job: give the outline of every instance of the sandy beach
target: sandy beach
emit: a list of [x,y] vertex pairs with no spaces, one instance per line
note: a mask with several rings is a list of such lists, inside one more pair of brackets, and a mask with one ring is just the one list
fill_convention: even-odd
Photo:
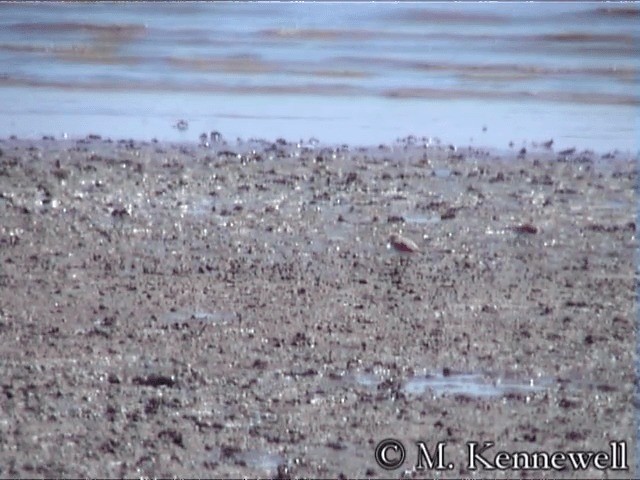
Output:
[[[365,148],[257,140],[219,142],[207,145],[109,140],[95,136],[79,140],[0,139],[0,477],[18,477],[363,477],[635,478],[635,291],[637,159],[615,151],[604,155],[581,150],[558,152],[543,147],[503,152],[446,145],[413,136],[396,143]],[[484,455],[493,461],[497,452],[610,452],[611,444],[626,447],[622,470],[609,458],[608,468],[518,471],[469,467],[468,442],[494,442]],[[396,439],[407,449],[404,464],[387,471],[375,460],[376,447],[385,439]],[[420,470],[416,442],[447,444],[444,470]],[[387,243],[392,232],[414,240],[421,252],[401,257]]]

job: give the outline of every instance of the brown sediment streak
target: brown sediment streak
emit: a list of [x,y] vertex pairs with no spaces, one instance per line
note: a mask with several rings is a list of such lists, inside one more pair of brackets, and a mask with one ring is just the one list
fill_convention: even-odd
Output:
[[77,54],[81,55],[87,52],[95,51],[95,47],[80,46],[80,45],[68,47],[33,45],[28,45],[8,44],[0,44],[0,50],[6,51],[19,52],[47,53],[64,54],[71,54],[69,55]]
[[210,58],[198,59],[178,57],[169,57],[165,59],[169,64],[183,68],[201,71],[212,71],[232,73],[250,73],[254,74],[265,73],[275,73],[321,77],[361,78],[374,76],[370,73],[351,69],[335,69],[317,68],[317,63],[303,62],[281,62],[265,61],[253,56],[241,56],[243,57],[220,58]]
[[419,23],[471,23],[476,24],[480,23],[489,24],[506,23],[509,21],[508,17],[493,14],[471,13],[465,13],[440,10],[431,10],[413,9],[399,13],[385,16],[385,18],[396,20],[409,21]]
[[312,71],[292,70],[287,73],[291,73],[301,75],[308,75],[322,77],[328,77],[351,78],[366,78],[376,76],[370,73],[360,71],[352,70],[322,70]]
[[270,73],[280,71],[280,67],[278,63],[272,62],[266,62],[254,56],[247,56],[245,57],[219,58],[211,58],[199,59],[179,57],[166,57],[166,62],[172,65],[197,70],[203,70],[232,72],[257,73]]
[[371,39],[414,40],[435,41],[442,40],[455,41],[492,40],[509,43],[516,43],[529,42],[534,44],[540,42],[590,42],[621,44],[632,44],[636,42],[632,35],[624,34],[608,34],[578,31],[565,33],[533,35],[507,34],[448,33],[444,32],[434,33],[420,33],[392,32],[376,30],[355,30],[305,29],[264,29],[255,34],[260,37],[279,40],[283,39],[336,40],[366,40]]
[[554,67],[545,67],[530,65],[506,64],[462,64],[427,62],[419,62],[395,59],[386,57],[377,58],[373,57],[355,57],[344,56],[332,58],[331,62],[350,63],[356,65],[373,65],[424,71],[435,71],[461,73],[488,73],[519,74],[535,76],[554,75],[594,75],[611,77],[634,78],[638,73],[637,69],[630,67],[586,67],[582,68]]
[[[635,53],[637,48],[631,43],[595,43],[585,42],[583,43],[576,43],[557,45],[553,47],[561,51],[574,56],[580,55],[587,58],[598,55],[605,56],[632,57]],[[526,46],[527,53],[534,53],[542,55],[549,55],[549,47],[548,43],[542,42],[537,42]],[[512,53],[522,53],[525,47],[513,44],[496,47],[496,51],[502,51]]]
[[103,45],[94,47],[79,46],[67,47],[45,47],[31,46],[19,47],[14,50],[13,46],[0,45],[0,50],[28,52],[35,53],[46,53],[54,57],[62,59],[68,62],[89,63],[111,65],[131,65],[143,63],[150,59],[138,56],[127,56],[119,55],[115,53],[118,49],[114,46]]
[[374,38],[380,38],[381,35],[389,35],[382,32],[369,31],[365,30],[349,31],[345,30],[323,29],[266,29],[258,32],[258,36],[269,38],[286,39],[290,38],[295,39],[322,40],[360,40]]
[[636,69],[629,67],[618,68],[614,67],[598,68],[584,67],[586,68],[559,68],[541,67],[530,65],[502,64],[473,65],[437,64],[413,63],[411,67],[417,70],[434,70],[453,71],[469,73],[471,72],[504,73],[516,73],[534,75],[586,75],[619,76],[636,75]]
[[0,85],[43,87],[70,90],[121,91],[178,91],[247,94],[305,94],[335,96],[348,95],[374,96],[379,95],[390,98],[417,99],[460,99],[464,98],[518,100],[538,100],[571,103],[598,104],[640,105],[640,99],[634,96],[598,93],[572,93],[552,91],[542,92],[512,91],[514,92],[421,88],[400,88],[376,91],[345,84],[268,85],[246,86],[235,86],[224,84],[190,84],[185,86],[172,83],[132,83],[102,82],[74,83],[58,81],[52,81],[25,77],[21,78],[0,74]]
[[[332,95],[351,95],[365,92],[361,89],[356,88],[350,85],[337,84],[333,85],[316,85],[312,84],[310,85],[290,86],[268,85],[263,85],[255,87],[230,87],[230,93],[240,93],[283,94],[309,94]],[[226,90],[226,86],[222,88]]]
[[600,68],[586,68],[574,69],[539,67],[533,67],[513,65],[506,65],[495,68],[492,66],[483,66],[457,69],[454,67],[450,70],[461,76],[465,76],[469,78],[480,79],[484,78],[491,79],[501,78],[508,79],[530,79],[538,77],[555,76],[553,77],[566,76],[595,76],[611,78],[619,81],[628,80],[634,80],[639,72],[635,69],[630,67],[614,68],[616,67]]
[[85,32],[105,34],[114,34],[121,35],[125,34],[132,35],[136,35],[143,34],[146,30],[145,25],[119,25],[115,24],[109,25],[103,25],[87,23],[68,22],[60,23],[56,22],[48,23],[40,22],[42,23],[20,23],[12,25],[8,28],[22,32],[79,32]]
[[440,89],[422,88],[399,88],[383,91],[383,96],[393,98],[416,99],[420,98],[427,99],[456,99],[465,98],[519,100],[540,100],[567,103],[590,104],[640,105],[640,98],[629,95],[608,94],[595,92],[583,93],[555,92],[533,92],[521,91],[507,92],[489,91]]
[[350,85],[340,84],[312,84],[292,86],[269,85],[247,86],[234,86],[222,84],[198,84],[180,85],[173,83],[138,83],[98,82],[76,83],[44,80],[31,78],[21,78],[0,74],[0,86],[26,86],[40,88],[53,88],[65,90],[104,91],[155,91],[224,93],[247,94],[304,94],[333,96],[352,95],[361,95],[367,93],[364,89],[357,88]]
[[71,61],[97,63],[114,65],[115,64],[123,64],[127,65],[143,63],[150,59],[138,56],[128,56],[116,55],[117,47],[108,45],[88,46],[55,47],[35,45],[26,45],[0,44],[0,51],[35,53],[49,54],[54,57],[62,58],[66,61]]
[[326,40],[330,41],[341,40],[350,40],[387,39],[400,41],[457,40],[493,40],[493,39],[513,41],[523,37],[516,35],[472,34],[438,32],[440,33],[424,33],[394,32],[378,30],[348,30],[310,29],[292,29],[266,29],[258,31],[255,35],[263,39],[280,40],[294,39],[295,40]]
[[633,6],[627,6],[621,7],[615,6],[617,7],[603,7],[597,8],[587,13],[594,14],[598,16],[615,17],[621,17],[636,18],[640,17],[640,9],[636,8]]
[[633,44],[636,41],[632,35],[620,34],[604,34],[585,32],[566,32],[568,33],[546,34],[531,37],[532,40],[537,41],[570,42],[603,42],[620,44],[619,43]]
[[80,54],[64,53],[55,55],[58,57],[69,62],[87,63],[105,65],[136,65],[144,62],[148,60],[140,57],[133,57],[116,55],[115,56],[111,50],[104,50],[100,51],[86,52]]
[[50,47],[34,45],[26,45],[8,44],[0,44],[0,51],[16,52],[37,53],[46,53],[54,50]]

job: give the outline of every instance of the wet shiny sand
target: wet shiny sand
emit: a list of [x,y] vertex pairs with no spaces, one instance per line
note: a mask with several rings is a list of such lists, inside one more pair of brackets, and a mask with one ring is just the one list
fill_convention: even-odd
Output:
[[[636,205],[637,161],[613,153],[608,159],[581,150],[563,155],[548,149],[531,150],[524,155],[443,146],[415,138],[367,149],[265,141],[221,142],[212,145],[144,143],[93,138],[77,141],[0,140],[0,371],[1,375],[0,476],[219,476],[398,477],[416,464],[410,453],[402,469],[386,473],[373,460],[376,443],[391,436],[406,443],[447,441],[448,458],[456,467],[442,476],[514,476],[513,472],[467,471],[466,441],[494,441],[496,451],[608,450],[610,441],[627,441],[631,470],[623,476],[635,476],[634,406]],[[423,251],[404,265],[387,245],[388,234],[401,231]],[[537,472],[531,475],[586,479],[602,473],[594,471]]]

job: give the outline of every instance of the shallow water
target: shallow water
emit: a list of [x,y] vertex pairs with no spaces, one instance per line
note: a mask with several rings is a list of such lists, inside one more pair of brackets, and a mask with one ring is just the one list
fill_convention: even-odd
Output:
[[465,394],[473,397],[500,396],[512,393],[520,393],[525,394],[543,390],[551,381],[541,381],[535,382],[531,379],[527,382],[507,381],[498,378],[493,381],[487,381],[481,374],[455,374],[451,375],[430,375],[416,376],[407,380],[403,387],[403,391],[410,394],[418,395],[430,392],[437,396],[446,395]]
[[[378,144],[411,134],[441,138],[447,142],[506,148],[511,141],[516,148],[554,138],[554,149],[575,146],[603,151],[614,149],[637,151],[638,69],[640,61],[636,53],[639,11],[635,5],[557,4],[521,4],[259,3],[103,4],[97,5],[4,3],[0,12],[0,136],[83,136],[91,132],[121,138],[197,141],[201,132],[220,131],[228,138],[245,137],[304,139],[315,137],[326,143]],[[186,130],[174,128],[181,118],[189,124]]]
[[[616,391],[619,387],[605,382],[596,382],[584,379],[577,375],[566,378],[557,378],[549,376],[538,375],[534,378],[496,373],[456,372],[439,372],[413,375],[402,379],[398,390],[414,398],[426,395],[437,397],[462,395],[473,398],[508,398],[514,396],[522,396],[527,397],[537,393],[552,392],[559,388],[574,392],[587,391],[593,391],[596,396],[598,392]],[[373,391],[395,383],[385,380],[385,372],[350,371],[338,376],[333,377],[333,381],[337,380],[341,383],[365,388]]]

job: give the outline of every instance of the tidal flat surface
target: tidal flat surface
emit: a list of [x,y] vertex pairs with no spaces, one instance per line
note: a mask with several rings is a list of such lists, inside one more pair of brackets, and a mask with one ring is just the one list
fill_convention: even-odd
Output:
[[[108,140],[96,136],[78,141],[0,139],[0,476],[52,476],[353,477],[422,476],[411,457],[397,472],[382,471],[373,458],[377,443],[392,436],[411,446],[417,441],[447,442],[447,457],[456,467],[441,477],[486,477],[488,472],[467,470],[466,442],[493,441],[498,451],[608,451],[610,441],[627,441],[629,478],[635,473],[635,287],[637,160],[614,152],[603,156],[579,149],[560,153],[543,147],[520,154],[444,145],[413,137],[388,145],[361,147],[255,140],[200,145]],[[387,247],[387,237],[397,231],[417,242],[422,252],[403,258]],[[591,471],[534,472],[534,476],[590,479],[603,473]],[[491,476],[513,477],[513,472],[491,472]]]

